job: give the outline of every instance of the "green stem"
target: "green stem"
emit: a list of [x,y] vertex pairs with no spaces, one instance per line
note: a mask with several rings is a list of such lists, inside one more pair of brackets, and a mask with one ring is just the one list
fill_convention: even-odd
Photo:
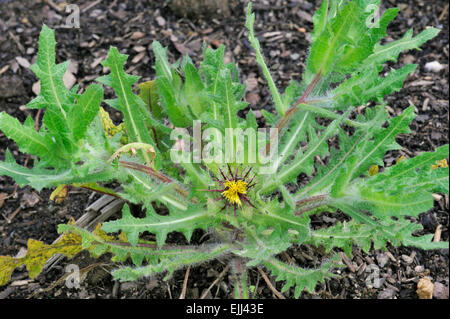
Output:
[[272,96],[274,100],[275,106],[280,116],[284,116],[285,107],[282,101],[281,97],[270,73],[260,49],[260,44],[258,40],[254,34],[254,23],[255,17],[253,13],[251,13],[251,2],[249,2],[247,10],[247,15],[246,26],[249,32],[249,40],[251,45],[254,49],[256,53],[256,58],[257,62],[262,69],[264,76],[268,83]]
[[233,266],[235,277],[234,283],[235,281],[234,289],[235,299],[249,299],[249,295],[247,281],[247,277],[246,268],[244,264],[243,263],[241,258],[236,258],[232,260],[234,267]]

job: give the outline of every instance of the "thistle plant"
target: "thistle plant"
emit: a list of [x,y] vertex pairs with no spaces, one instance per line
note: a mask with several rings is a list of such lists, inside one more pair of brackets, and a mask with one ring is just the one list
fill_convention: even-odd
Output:
[[[124,72],[127,56],[112,46],[103,65],[111,71],[80,93],[78,87],[67,91],[61,79],[69,63],[55,64],[55,32],[44,25],[40,35],[38,60],[32,69],[41,81],[41,93],[26,106],[32,109],[46,109],[42,125],[37,132],[30,116],[23,124],[4,112],[0,114],[0,131],[16,142],[21,152],[33,155],[35,166],[31,169],[18,165],[8,150],[4,161],[0,163],[0,173],[11,177],[21,186],[29,185],[37,190],[56,187],[56,192],[68,186],[84,188],[122,198],[125,202],[120,218],[104,222],[91,232],[69,223],[57,227],[63,235],[59,242],[49,245],[30,239],[27,255],[20,258],[0,256],[0,284],[6,284],[15,268],[25,263],[31,277],[38,275],[46,259],[57,252],[72,257],[83,249],[96,256],[111,252],[113,261],[130,261],[112,272],[114,279],[128,281],[161,273],[168,279],[174,271],[215,259],[223,259],[232,263],[235,274],[235,297],[248,298],[246,268],[264,265],[278,281],[284,281],[282,293],[293,287],[297,299],[304,289],[313,291],[317,283],[336,275],[333,270],[340,265],[337,249],[351,255],[353,245],[359,245],[364,251],[402,245],[428,249],[448,248],[448,242],[433,242],[431,234],[416,236],[423,227],[411,219],[433,207],[433,193],[448,193],[448,144],[385,168],[383,158],[387,152],[401,149],[395,137],[410,132],[409,125],[414,118],[414,106],[407,107],[399,116],[389,118],[383,97],[401,89],[404,81],[418,67],[413,64],[390,70],[384,77],[380,75],[386,62],[396,61],[401,52],[418,48],[439,33],[437,29],[429,28],[414,36],[411,29],[402,38],[382,45],[388,24],[397,16],[398,9],[387,9],[377,21],[370,23],[373,9],[380,7],[380,0],[324,1],[314,16],[310,49],[301,83],[293,79],[282,95],[272,78],[254,31],[255,16],[248,5],[246,23],[249,39],[272,95],[275,113],[262,112],[272,131],[259,130],[255,116],[250,109],[244,119],[237,114],[248,106],[243,99],[246,87],[240,82],[237,66],[224,63],[224,45],[214,49],[204,45],[202,60],[197,69],[188,55],[176,61],[169,61],[165,50],[157,40],[152,44],[155,60],[156,78],[152,81],[138,83],[139,77]],[[281,254],[294,245],[323,246],[327,255],[319,268],[303,268],[280,258]],[[311,215],[324,213],[345,213],[351,220],[320,229],[311,228]],[[202,229],[210,235],[205,244],[174,245],[165,243],[170,232],[181,232],[189,244],[196,229]],[[123,114],[123,122],[116,128],[101,105],[102,101]],[[103,99],[103,85],[111,87],[117,98]],[[106,186],[113,181],[119,182],[122,188],[116,192]],[[132,207],[141,206],[145,217],[137,217]]]

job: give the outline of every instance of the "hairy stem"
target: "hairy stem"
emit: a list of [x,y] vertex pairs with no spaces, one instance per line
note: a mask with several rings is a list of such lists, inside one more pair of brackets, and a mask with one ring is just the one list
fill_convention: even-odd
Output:
[[233,268],[235,276],[235,286],[234,284],[235,298],[238,299],[249,299],[248,287],[247,282],[247,277],[245,265],[243,263],[241,258],[235,258],[232,260],[233,266]]
[[[319,72],[307,87],[302,95],[293,106],[288,109],[285,114],[284,117],[282,117],[277,125],[277,129],[276,131],[278,135],[281,130],[288,122],[292,117],[299,109],[297,106],[305,102],[306,100],[312,92],[317,84],[321,78],[321,74]],[[275,139],[275,133],[271,135],[265,151],[266,155],[268,155],[272,141]],[[278,137],[281,138],[281,136]]]
[[[119,161],[119,165],[128,168],[143,172],[161,181],[162,182],[169,184],[174,182],[172,179],[161,173],[152,168],[138,163],[123,161]],[[175,189],[178,193],[187,198],[189,194],[189,192],[180,186],[176,185]]]

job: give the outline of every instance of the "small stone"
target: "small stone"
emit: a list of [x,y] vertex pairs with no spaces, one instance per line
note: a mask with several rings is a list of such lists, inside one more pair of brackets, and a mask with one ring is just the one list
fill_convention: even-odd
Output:
[[36,193],[32,192],[25,192],[22,197],[20,204],[22,208],[31,208],[35,206],[40,200]]
[[269,53],[270,57],[275,57],[279,55],[280,55],[280,51],[278,50],[270,50],[270,51]]
[[142,38],[146,35],[142,32],[138,31],[134,32],[133,32],[131,36],[132,41],[133,40],[137,40]]
[[260,95],[254,92],[249,92],[246,96],[247,101],[251,104],[254,105],[256,105],[260,100]]
[[296,53],[292,53],[294,54],[290,54],[292,55],[290,56],[293,61],[294,59],[294,61],[299,59],[300,58],[300,54]]
[[396,293],[394,289],[390,288],[386,288],[378,294],[377,298],[380,299],[394,299]]
[[256,120],[257,119],[262,117],[262,112],[259,110],[253,110],[253,112],[255,116]]
[[425,70],[430,71],[436,73],[440,72],[441,70],[445,68],[446,67],[437,61],[433,61],[425,64]]
[[449,297],[449,287],[447,287],[441,283],[437,282],[434,285],[433,293],[433,297],[437,299],[448,299]]
[[412,257],[406,255],[402,255],[401,257],[407,264],[411,264],[413,262],[413,258],[410,258]]
[[66,72],[63,76],[63,80],[64,84],[69,91],[75,84],[76,82],[76,80],[75,76],[71,73],[67,71]]
[[158,16],[157,18],[156,16],[156,20],[159,26],[165,26],[166,22],[166,21],[162,16]]
[[420,300],[421,299],[432,299],[433,294],[434,286],[430,279],[427,277],[425,277],[420,279],[417,285],[417,289],[416,292]]
[[25,68],[30,68],[31,65],[29,61],[26,59],[22,57],[17,57],[15,58],[17,62],[20,66],[21,66]]
[[416,273],[420,273],[424,272],[425,268],[423,267],[425,266],[419,265],[415,267],[414,270]]
[[379,267],[382,268],[386,265],[389,259],[389,258],[386,254],[382,253],[384,254],[377,254],[376,258],[378,263]]
[[248,91],[252,91],[258,87],[258,80],[256,78],[252,77],[246,79],[245,83]]
[[22,78],[16,75],[12,75],[11,77],[4,76],[0,77],[0,97],[2,98],[6,98],[10,97],[23,95],[24,90]]
[[89,16],[93,18],[96,18],[102,15],[103,11],[99,9],[96,9],[92,10]]

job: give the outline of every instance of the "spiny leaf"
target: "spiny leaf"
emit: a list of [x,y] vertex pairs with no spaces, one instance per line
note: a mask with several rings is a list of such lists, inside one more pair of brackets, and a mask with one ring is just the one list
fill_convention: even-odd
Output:
[[309,126],[308,131],[308,137],[309,147],[304,153],[298,152],[293,162],[283,167],[277,175],[276,178],[272,177],[263,187],[261,191],[262,193],[266,194],[274,190],[277,186],[277,184],[289,182],[296,178],[301,172],[305,172],[307,174],[311,174],[314,168],[314,157],[317,155],[324,156],[328,154],[328,150],[327,139],[337,133],[339,126],[343,119],[347,117],[348,113],[342,115],[339,119],[334,121],[322,132],[319,138],[313,127]]
[[55,31],[44,25],[41,31],[39,39],[39,49],[36,64],[32,65],[31,69],[41,81],[41,87],[40,94],[36,100],[30,106],[41,108],[45,106],[46,110],[43,119],[43,123],[52,133],[56,142],[61,144],[67,152],[71,153],[74,148],[73,142],[70,137],[70,133],[67,125],[68,113],[73,106],[73,102],[70,98],[71,94],[66,88],[63,81],[63,76],[67,69],[69,61],[59,64],[55,64],[55,49],[56,43],[54,33]]
[[58,226],[58,233],[76,234],[80,238],[83,249],[89,251],[93,257],[97,258],[105,253],[109,253],[113,254],[112,261],[117,262],[124,262],[129,256],[135,265],[141,265],[144,260],[150,261],[154,256],[163,255],[163,251],[156,251],[156,243],[147,241],[139,241],[135,246],[131,246],[125,234],[120,232],[117,239],[109,235],[101,229],[102,224],[98,224],[95,229],[91,232],[77,226],[69,224],[62,224]]
[[420,47],[424,43],[437,36],[440,30],[433,28],[429,28],[416,35],[418,36],[413,37],[413,30],[411,29],[406,32],[402,39],[397,40],[389,43],[385,45],[376,45],[374,49],[374,53],[367,58],[364,62],[364,64],[368,65],[372,64],[375,65],[383,63],[387,61],[391,61],[396,62],[398,57],[400,53],[407,50],[416,49]]
[[348,200],[345,199],[334,202],[333,205],[338,208],[361,224],[371,228],[372,234],[376,231],[379,236],[373,236],[374,246],[375,249],[385,248],[388,240],[393,246],[399,246],[401,245],[418,247],[424,249],[436,249],[448,247],[448,242],[432,242],[431,240],[433,236],[432,234],[425,235],[420,237],[413,236],[413,233],[422,229],[421,225],[413,223],[401,217],[397,222],[389,218],[378,221],[372,218],[358,208],[353,207]]
[[351,42],[348,35],[352,27],[358,27],[355,25],[363,23],[358,18],[358,8],[355,2],[348,2],[339,14],[331,20],[329,26],[323,30],[321,34],[317,36],[316,41],[311,46],[311,52],[308,60],[307,69],[313,74],[320,74],[325,75],[329,72],[332,65],[338,56],[338,49]]
[[326,192],[334,182],[349,160],[355,154],[364,154],[364,149],[371,150],[374,145],[368,140],[373,136],[378,136],[383,129],[382,126],[388,119],[387,114],[383,106],[377,106],[373,109],[367,108],[365,117],[359,115],[359,121],[367,123],[366,127],[356,130],[351,137],[346,132],[339,132],[338,136],[339,140],[339,150],[331,147],[330,156],[330,162],[325,166],[321,166],[317,165],[317,174],[309,183],[298,191],[295,198],[299,200],[309,195],[310,196],[320,192]]
[[382,102],[384,97],[398,91],[402,88],[403,83],[407,76],[415,71],[417,65],[413,64],[410,64],[400,69],[391,71],[388,75],[382,78],[378,76],[379,71],[380,71],[378,67],[369,67],[365,68],[358,74],[356,74],[346,81],[342,83],[339,87],[332,91],[327,99],[331,99],[336,107],[336,109],[345,110],[350,106],[357,106],[365,104],[370,101]]
[[226,253],[230,250],[231,246],[232,245],[225,244],[214,246],[208,249],[199,249],[193,250],[191,249],[179,250],[171,256],[167,256],[167,258],[162,258],[160,262],[140,267],[133,268],[131,267],[125,267],[117,269],[112,272],[113,277],[122,281],[134,281],[141,277],[147,277],[158,273],[167,272],[167,274],[164,278],[164,280],[168,280],[174,271],[181,268],[189,265],[193,265],[213,259],[217,258]]
[[20,151],[38,156],[49,162],[49,156],[55,158],[55,144],[50,135],[37,132],[34,128],[22,124],[15,118],[4,112],[0,113],[0,130],[9,138],[13,139],[18,144]]
[[148,210],[145,218],[136,218],[131,215],[128,205],[124,205],[122,218],[117,220],[106,222],[103,224],[102,229],[107,232],[114,232],[120,230],[124,231],[131,244],[134,245],[137,243],[140,233],[147,231],[156,235],[159,248],[164,244],[167,234],[173,231],[178,231],[184,233],[188,241],[189,241],[193,231],[196,228],[201,228],[206,229],[214,223],[211,219],[207,211],[200,207],[190,207],[187,211],[176,214],[172,214],[168,216],[162,216]]
[[185,67],[185,86],[186,98],[190,106],[193,113],[198,117],[204,112],[205,112],[208,106],[208,101],[204,92],[204,85],[202,80],[198,72],[192,63],[187,63]]
[[[149,117],[148,111],[145,106],[145,104],[139,96],[135,95],[132,91],[132,85],[139,79],[135,76],[124,73],[124,65],[128,56],[120,53],[117,48],[111,47],[107,59],[101,63],[106,67],[109,67],[111,71],[110,75],[104,76],[96,80],[112,87],[118,96],[118,99],[108,101],[110,105],[123,113],[124,117],[124,122],[127,129],[127,135],[131,142],[136,142],[150,144],[156,147],[147,127],[145,125],[145,119]],[[149,159],[147,155],[143,153],[143,157],[149,164]]]
[[94,84],[89,86],[83,94],[78,97],[77,101],[77,105],[72,107],[69,112],[68,117],[68,122],[73,135],[75,140],[79,140],[84,138],[88,125],[93,121],[94,117],[98,114],[100,105],[103,99],[103,89],[99,84]]
[[333,258],[324,263],[318,269],[305,269],[295,266],[286,264],[274,258],[267,260],[263,263],[271,272],[273,276],[276,276],[275,281],[284,281],[286,282],[281,291],[282,292],[287,291],[290,287],[295,286],[295,291],[294,295],[297,299],[305,288],[310,292],[313,292],[318,282],[322,282],[327,278],[336,276],[330,272],[334,268],[339,267],[338,260],[339,257],[336,254]]
[[448,193],[448,168],[442,167],[433,171],[432,164],[441,159],[449,156],[449,146],[445,145],[438,148],[433,152],[425,152],[413,158],[407,160],[403,160],[390,167],[386,168],[384,172],[375,176],[367,181],[366,187],[375,190],[382,190],[386,192],[397,192],[409,193],[412,188],[420,189],[423,191],[427,190],[431,192],[439,192]]
[[0,174],[8,176],[12,178],[17,182],[20,187],[22,187],[28,184],[37,189],[40,190],[40,186],[33,183],[34,180],[40,180],[44,178],[48,178],[50,176],[60,176],[60,174],[66,175],[68,171],[63,171],[47,170],[36,168],[29,169],[16,163],[14,159],[9,150],[6,150],[5,162],[0,161]]

